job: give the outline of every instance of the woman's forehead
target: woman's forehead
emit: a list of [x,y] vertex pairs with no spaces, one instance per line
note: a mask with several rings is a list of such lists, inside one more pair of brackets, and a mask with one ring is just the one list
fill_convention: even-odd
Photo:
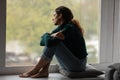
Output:
[[54,15],[58,13],[54,12],[53,12]]

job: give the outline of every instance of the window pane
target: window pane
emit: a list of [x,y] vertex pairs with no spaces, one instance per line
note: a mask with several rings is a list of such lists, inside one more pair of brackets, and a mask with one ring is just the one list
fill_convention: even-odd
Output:
[[[98,57],[99,46],[98,41],[99,43],[99,37],[100,19],[100,1],[98,0],[54,0],[54,2],[51,0],[7,0],[7,19],[6,38],[6,66],[29,66],[35,64],[37,64],[36,63],[40,57],[41,54],[44,47],[39,46],[39,43],[41,38],[40,37],[43,33],[52,31],[55,28],[51,21],[52,17],[52,14],[55,8],[61,5],[64,5],[68,7],[72,10],[75,17],[75,19],[79,20],[84,30],[85,34],[84,34],[87,46],[88,56],[88,62],[91,63],[98,63],[99,55]],[[54,58],[53,63],[56,63],[56,61]]]

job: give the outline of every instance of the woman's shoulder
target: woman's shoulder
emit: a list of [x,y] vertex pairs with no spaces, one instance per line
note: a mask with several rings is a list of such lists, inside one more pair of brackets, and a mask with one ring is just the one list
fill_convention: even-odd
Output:
[[70,27],[72,31],[73,32],[79,35],[79,36],[83,36],[81,32],[80,31],[80,30],[75,24],[71,22],[71,23],[66,24],[66,25],[69,29]]
[[79,29],[76,25],[72,23],[69,23],[65,25],[67,29],[68,28],[76,31],[79,31]]
[[75,25],[71,23],[68,23],[64,25],[64,28],[69,29],[75,29]]

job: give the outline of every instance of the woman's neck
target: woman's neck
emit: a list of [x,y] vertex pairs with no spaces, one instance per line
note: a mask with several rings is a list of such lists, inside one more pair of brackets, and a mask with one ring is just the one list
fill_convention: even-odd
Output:
[[66,22],[63,20],[61,20],[58,25],[60,26]]

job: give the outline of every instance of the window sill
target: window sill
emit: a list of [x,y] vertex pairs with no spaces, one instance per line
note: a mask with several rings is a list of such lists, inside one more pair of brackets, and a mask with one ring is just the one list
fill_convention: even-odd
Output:
[[[23,67],[0,67],[0,75],[10,75],[13,74],[11,75],[15,74],[13,75],[23,73],[27,71],[33,67],[35,66],[25,66]],[[110,64],[113,64],[111,63],[101,63],[99,64],[90,64],[93,66],[97,69],[101,71],[105,71]],[[57,65],[51,65],[49,69],[50,71],[48,72],[53,73],[58,73],[58,72],[57,68],[58,69]],[[56,69],[55,70],[55,68],[56,68]]]
[[[48,80],[50,79],[51,80],[72,80],[69,78],[65,77],[62,75],[58,73],[50,73],[49,78],[44,78],[41,79],[39,78],[35,80]],[[0,80],[18,80],[21,79],[17,76],[19,75],[6,75],[4,76],[0,76]],[[83,78],[71,79],[74,80],[104,80],[104,77],[99,77],[95,78]],[[22,78],[22,80],[26,80],[26,78]],[[31,78],[30,80],[34,80],[34,79]]]

